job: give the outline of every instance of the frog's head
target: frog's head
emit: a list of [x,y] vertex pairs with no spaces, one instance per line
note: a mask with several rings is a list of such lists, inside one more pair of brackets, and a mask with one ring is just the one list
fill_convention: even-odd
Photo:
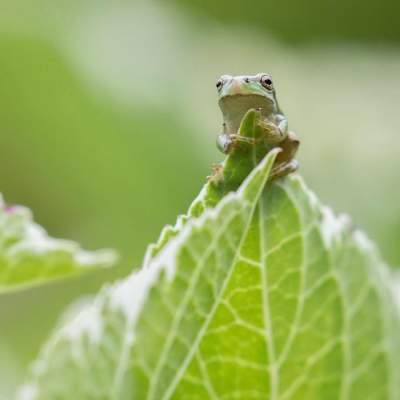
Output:
[[229,125],[237,126],[246,112],[250,109],[260,109],[264,115],[270,115],[279,112],[279,108],[276,100],[275,91],[271,76],[265,73],[260,73],[255,75],[234,76],[226,75],[222,75],[218,80],[216,84],[219,100],[219,105],[223,114],[225,122]]

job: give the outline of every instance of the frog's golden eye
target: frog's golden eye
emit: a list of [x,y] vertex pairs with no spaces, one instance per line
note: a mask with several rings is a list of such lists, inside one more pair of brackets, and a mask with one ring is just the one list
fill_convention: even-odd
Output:
[[222,78],[221,78],[217,80],[216,85],[217,90],[221,90],[222,86],[223,86],[224,82]]
[[266,88],[269,90],[272,90],[273,88],[273,83],[271,77],[267,75],[263,75],[260,79],[261,84]]

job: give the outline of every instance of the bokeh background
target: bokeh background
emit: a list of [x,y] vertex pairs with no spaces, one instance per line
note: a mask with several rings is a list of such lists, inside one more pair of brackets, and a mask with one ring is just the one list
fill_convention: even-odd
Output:
[[155,240],[162,227],[184,212],[203,184],[212,164],[222,158],[215,148],[215,135],[219,132],[221,120],[216,100],[215,81],[222,73],[239,74],[263,71],[273,73],[280,102],[289,119],[290,127],[298,133],[302,141],[299,157],[303,176],[319,197],[337,211],[345,212],[377,242],[385,259],[393,266],[400,265],[400,160],[400,26],[398,19],[400,4],[397,0],[285,1],[256,0],[252,2],[228,0],[121,1],[7,0],[0,4],[0,190],[8,202],[23,204],[33,209],[36,218],[53,236],[78,240],[85,248],[113,247],[121,253],[121,262],[116,268],[20,293],[0,296],[0,395],[7,399],[65,307],[80,296],[94,294],[104,282],[124,276],[140,265],[147,244]]

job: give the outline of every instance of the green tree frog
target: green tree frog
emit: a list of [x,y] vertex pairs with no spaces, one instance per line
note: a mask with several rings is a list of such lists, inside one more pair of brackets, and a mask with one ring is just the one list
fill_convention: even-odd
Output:
[[288,130],[288,123],[278,104],[275,90],[271,75],[264,73],[253,75],[236,76],[222,75],[216,83],[219,100],[219,104],[223,117],[223,131],[217,136],[217,146],[224,154],[229,154],[233,148],[238,147],[241,143],[258,144],[260,140],[242,136],[238,133],[241,122],[247,111],[255,108],[260,114],[258,121],[259,126],[264,134],[262,140],[267,147],[280,147],[282,151],[278,156],[274,167],[271,173],[271,179],[289,174],[298,169],[299,163],[294,158],[300,143],[295,133]]

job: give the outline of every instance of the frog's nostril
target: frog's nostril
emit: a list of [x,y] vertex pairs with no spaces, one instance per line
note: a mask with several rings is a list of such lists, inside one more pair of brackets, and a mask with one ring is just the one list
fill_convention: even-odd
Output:
[[245,79],[244,77],[244,81],[247,83],[249,83],[250,82],[249,78],[246,77]]

